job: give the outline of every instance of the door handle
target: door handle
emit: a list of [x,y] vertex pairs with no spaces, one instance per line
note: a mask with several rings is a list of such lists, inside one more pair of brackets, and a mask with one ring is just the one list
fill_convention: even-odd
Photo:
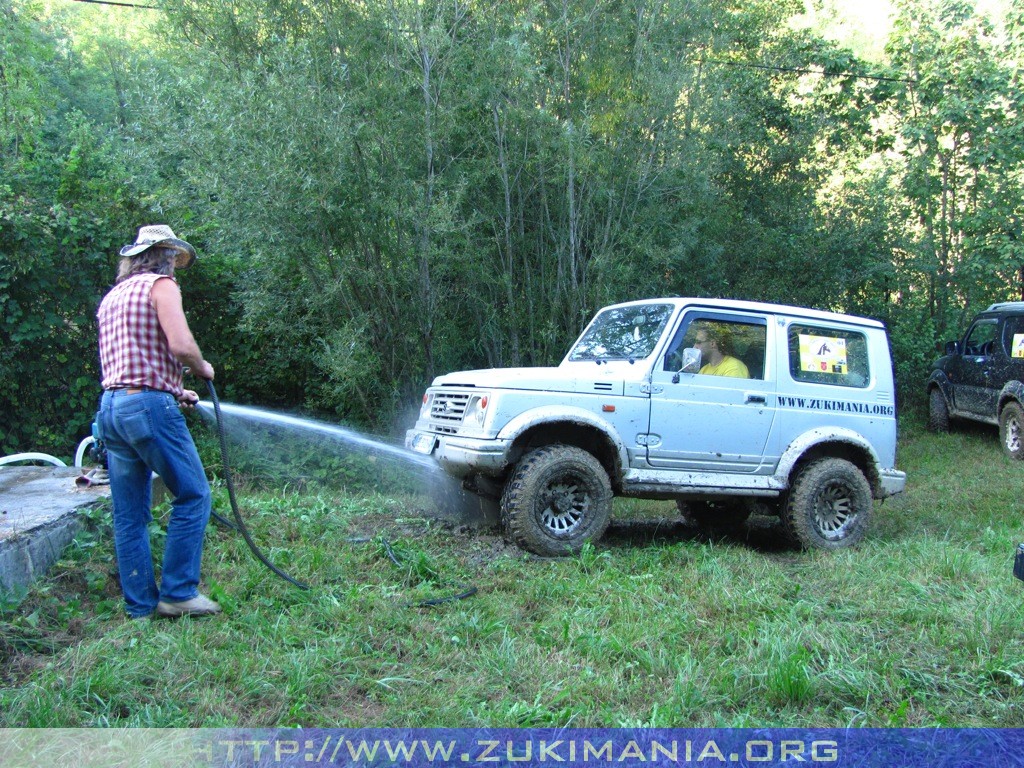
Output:
[[748,394],[746,398],[746,403],[766,404],[766,396],[761,394]]

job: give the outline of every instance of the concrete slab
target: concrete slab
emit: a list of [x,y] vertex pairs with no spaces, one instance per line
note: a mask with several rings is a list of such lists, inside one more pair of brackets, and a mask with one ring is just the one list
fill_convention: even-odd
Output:
[[101,503],[110,496],[109,485],[99,485],[83,488],[77,486],[74,479],[81,474],[81,469],[69,467],[0,466],[0,592],[13,593],[20,592],[45,573],[50,566],[60,558],[66,546],[71,543],[81,524],[78,513],[84,509]]

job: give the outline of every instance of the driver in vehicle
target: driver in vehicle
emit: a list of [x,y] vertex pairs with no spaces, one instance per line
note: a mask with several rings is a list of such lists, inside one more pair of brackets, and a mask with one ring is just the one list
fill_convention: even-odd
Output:
[[701,360],[707,362],[699,369],[699,374],[735,377],[740,378],[750,378],[749,371],[746,365],[740,360],[731,354],[733,350],[731,335],[724,324],[706,322],[696,324],[694,346],[701,351]]

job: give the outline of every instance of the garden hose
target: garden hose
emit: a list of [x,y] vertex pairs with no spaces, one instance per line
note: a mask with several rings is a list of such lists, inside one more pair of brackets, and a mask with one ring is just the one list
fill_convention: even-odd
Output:
[[212,381],[207,378],[206,383],[210,393],[214,408],[220,447],[223,471],[231,508],[234,516],[236,527],[242,534],[245,541],[256,558],[275,574],[299,588],[305,590],[309,590],[309,585],[295,579],[273,564],[262,552],[254,542],[246,525],[239,512],[234,491],[232,476],[229,465],[226,438],[223,426],[219,399]]
[[[412,604],[416,607],[429,607],[464,599],[475,595],[478,591],[477,587],[473,586],[460,584],[456,586],[460,591],[459,593],[444,597],[425,599]],[[394,551],[390,543],[387,539],[381,539],[381,542],[389,558],[395,566],[404,569],[406,568],[401,559]]]

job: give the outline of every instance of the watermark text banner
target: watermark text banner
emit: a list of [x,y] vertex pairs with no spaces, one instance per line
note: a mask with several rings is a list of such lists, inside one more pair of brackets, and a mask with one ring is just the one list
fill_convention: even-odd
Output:
[[18,768],[65,766],[72,768],[232,768],[251,765],[284,768],[343,766],[355,768],[442,768],[446,766],[589,766],[669,767],[674,766],[779,766],[820,765],[847,768],[1017,768],[1024,768],[1024,729],[766,729],[0,729],[0,766]]

